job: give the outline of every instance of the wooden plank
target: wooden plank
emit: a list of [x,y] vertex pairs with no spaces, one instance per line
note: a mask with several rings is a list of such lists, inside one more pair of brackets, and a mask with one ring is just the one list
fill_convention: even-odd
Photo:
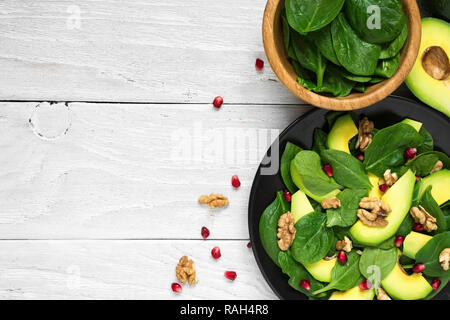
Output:
[[[276,297],[266,283],[258,269],[251,250],[247,248],[245,241],[115,241],[0,241],[0,299],[211,299],[215,298],[226,299],[272,299]],[[196,286],[184,285],[182,294],[174,294],[170,288],[171,283],[176,281],[175,270],[179,257],[187,255],[194,260],[199,281]],[[213,246],[221,246],[222,257],[218,260],[214,260],[209,253]],[[225,270],[237,271],[237,278],[233,283],[224,277]]]
[[263,72],[255,71],[255,58],[265,58],[262,41],[261,28],[265,0],[229,0],[225,1],[197,0],[146,1],[124,0],[101,1],[49,0],[5,0],[0,3],[0,64],[2,68],[0,75],[0,100],[75,101],[94,101],[202,103],[211,103],[215,96],[222,95],[227,103],[299,103],[298,99],[278,82],[267,61]]
[[[247,208],[250,189],[259,162],[270,144],[284,128],[307,110],[306,106],[246,105],[227,105],[218,111],[209,105],[156,105],[94,104],[74,103],[67,106],[63,104],[11,103],[0,103],[0,202],[0,238],[8,239],[199,239],[201,226],[209,227],[213,239],[248,239]],[[230,198],[230,207],[213,211],[197,203],[198,196],[212,192],[222,193]],[[238,174],[243,185],[238,191],[231,187],[231,176]]]

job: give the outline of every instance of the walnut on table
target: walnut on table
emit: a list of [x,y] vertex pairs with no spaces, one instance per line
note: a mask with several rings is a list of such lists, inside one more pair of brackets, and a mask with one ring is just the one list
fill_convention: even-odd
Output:
[[374,123],[371,121],[366,117],[365,117],[359,121],[358,138],[356,145],[356,149],[360,149],[364,153],[371,143],[373,138],[372,132],[374,128]]
[[439,261],[444,271],[448,271],[449,270],[450,252],[450,248],[446,248],[440,253],[439,257]]
[[221,194],[216,194],[212,193],[209,195],[203,195],[199,197],[198,201],[200,204],[204,204],[208,205],[211,209],[215,209],[219,207],[224,207],[228,206],[229,202],[227,197],[226,197]]
[[410,213],[413,218],[415,222],[421,224],[427,232],[431,232],[438,229],[438,227],[436,223],[436,218],[431,215],[421,206],[417,207],[413,207],[410,209]]
[[179,281],[184,284],[187,281],[189,285],[193,285],[199,282],[197,278],[193,260],[187,258],[189,257],[185,256],[182,256],[184,257],[181,257],[177,266],[176,267],[176,276]]
[[322,201],[321,204],[322,208],[325,209],[336,209],[342,206],[339,199],[335,197],[332,198],[329,198]]
[[295,226],[294,228],[295,219],[292,213],[288,212],[282,215],[281,215],[278,221],[278,229],[277,234],[278,242],[278,246],[280,250],[284,251],[288,250],[292,243],[294,239],[296,231]]
[[386,220],[387,214],[391,212],[390,206],[382,201],[376,198],[371,198],[365,197],[361,199],[359,204],[360,208],[357,213],[358,218],[360,219],[363,224],[373,227],[382,227],[388,225],[388,221]]
[[337,241],[336,246],[336,250],[340,251],[342,250],[346,252],[350,252],[351,251],[353,247],[352,245],[352,241],[346,236],[345,235],[343,240],[341,240]]

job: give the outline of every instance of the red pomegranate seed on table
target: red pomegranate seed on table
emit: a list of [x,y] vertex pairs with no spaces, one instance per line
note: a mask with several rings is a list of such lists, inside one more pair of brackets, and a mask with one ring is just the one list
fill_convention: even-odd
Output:
[[182,291],[182,286],[180,284],[176,283],[172,283],[171,287],[173,292],[177,293],[181,293]]
[[209,237],[210,233],[209,229],[205,227],[202,227],[201,232],[201,236],[202,234],[203,239],[207,239]]
[[255,64],[255,68],[259,71],[261,71],[264,67],[264,61],[258,58],[257,57]]
[[418,263],[414,265],[412,269],[414,273],[422,273],[425,269],[425,265],[422,263]]
[[214,100],[213,103],[214,107],[218,109],[221,108],[221,107],[223,103],[223,98],[221,96],[217,96]]
[[211,254],[214,259],[219,259],[221,256],[221,252],[219,247],[215,247],[211,250]]
[[388,190],[388,188],[387,184],[382,184],[380,185],[379,186],[379,190],[384,193]]
[[400,248],[403,244],[405,238],[402,236],[397,236],[395,239],[394,243],[397,248]]
[[418,223],[414,224],[414,225],[412,230],[418,232],[422,231],[424,230],[424,226]]
[[232,176],[232,178],[231,182],[233,187],[235,188],[239,188],[241,184],[241,183],[238,176],[237,175],[233,175],[235,176]]
[[291,202],[292,197],[291,193],[287,190],[285,190],[283,194],[285,199],[287,202]]
[[333,170],[331,166],[332,165],[326,164],[325,163],[322,168],[325,173],[330,177],[334,176],[333,175]]
[[346,264],[348,259],[346,253],[344,251],[340,251],[337,256],[338,261],[341,265],[345,265]]
[[437,290],[440,286],[441,285],[441,281],[437,278],[433,278],[432,281],[432,286],[433,290]]
[[300,284],[300,287],[304,288],[304,289],[309,291],[311,288],[310,282],[307,280],[301,280],[299,286]]
[[237,277],[237,276],[236,272],[232,271],[225,271],[224,276],[228,279],[232,281],[234,281]]
[[415,148],[409,148],[405,150],[404,156],[406,161],[409,161],[413,159],[417,156],[417,149]]
[[250,240],[247,244],[247,247],[250,248],[252,247],[251,241]]

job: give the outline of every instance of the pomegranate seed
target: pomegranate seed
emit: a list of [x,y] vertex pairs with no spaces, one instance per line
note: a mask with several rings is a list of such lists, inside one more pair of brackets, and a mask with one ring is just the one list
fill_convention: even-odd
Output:
[[441,281],[437,278],[433,278],[432,281],[432,286],[433,290],[437,290],[440,286],[441,285]]
[[241,183],[237,175],[233,175],[235,176],[232,176],[232,178],[231,182],[233,187],[235,188],[239,188],[241,184]]
[[201,234],[203,238],[203,239],[207,239],[209,237],[210,233],[209,229],[205,227],[202,227],[201,230]]
[[387,184],[382,184],[380,185],[379,186],[379,190],[384,193],[388,190],[388,188]]
[[362,281],[359,285],[359,288],[362,290],[367,290],[371,289],[372,285],[368,280],[366,280]]
[[425,265],[422,263],[418,263],[413,266],[412,271],[415,273],[422,273],[425,269]]
[[346,264],[348,259],[346,253],[344,251],[340,251],[337,256],[338,261],[341,265],[345,265]]
[[237,277],[237,276],[236,272],[232,271],[225,271],[224,276],[228,279],[232,281],[234,281]]
[[261,71],[264,67],[264,61],[258,58],[257,57],[255,64],[255,68],[259,71]]
[[310,282],[307,280],[301,280],[299,285],[306,290],[309,291],[311,288]]
[[218,109],[220,109],[223,103],[223,98],[221,96],[217,96],[214,100],[213,103],[214,107]]
[[182,291],[182,286],[180,284],[176,283],[172,283],[171,287],[173,292],[177,293],[181,293]]
[[407,149],[406,149],[404,153],[404,158],[405,156],[406,161],[409,161],[413,159],[417,156],[417,149],[415,148],[409,148]]
[[420,180],[422,178],[420,176],[416,176],[416,182]]
[[402,236],[397,236],[395,239],[394,243],[396,247],[400,248],[403,244],[405,238]]
[[325,173],[330,177],[334,176],[333,175],[333,171],[331,165],[327,164],[322,166],[324,167],[322,168]]
[[219,259],[221,256],[221,252],[219,247],[215,247],[211,250],[211,254],[214,259]]
[[355,157],[362,162],[364,161],[364,154],[361,153],[361,154],[356,155]]
[[287,202],[291,202],[292,195],[291,194],[288,190],[285,190],[283,194],[285,199]]
[[424,230],[424,226],[418,223],[414,224],[414,225],[412,229],[414,231],[419,232]]
[[248,248],[251,248],[252,246],[251,241],[249,241],[247,245]]

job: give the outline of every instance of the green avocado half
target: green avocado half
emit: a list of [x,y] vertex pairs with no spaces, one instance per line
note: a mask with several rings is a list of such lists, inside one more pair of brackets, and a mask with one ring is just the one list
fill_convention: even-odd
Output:
[[422,38],[418,56],[412,69],[406,80],[406,84],[416,97],[432,107],[450,117],[450,64],[449,60],[450,54],[450,24],[442,20],[431,18],[424,18],[422,21]]

